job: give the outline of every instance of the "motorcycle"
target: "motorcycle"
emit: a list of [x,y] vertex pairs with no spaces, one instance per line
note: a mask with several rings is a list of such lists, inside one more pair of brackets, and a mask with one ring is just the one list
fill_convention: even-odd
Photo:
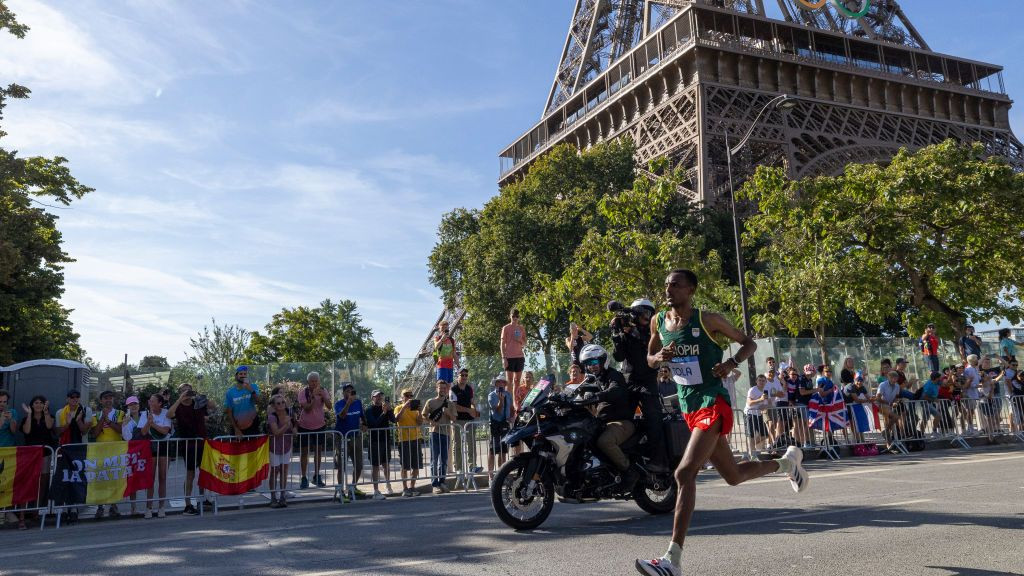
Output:
[[539,527],[550,515],[556,496],[562,503],[588,503],[611,499],[635,501],[640,508],[651,514],[663,514],[673,511],[676,503],[677,486],[672,472],[681,460],[683,449],[675,439],[681,438],[685,425],[678,414],[667,416],[665,423],[666,449],[670,466],[668,471],[654,473],[644,469],[644,427],[638,423],[637,432],[621,446],[624,453],[644,471],[631,489],[623,486],[623,475],[600,450],[596,441],[603,429],[603,423],[586,408],[594,402],[587,397],[601,390],[591,375],[570,394],[552,393],[550,384],[544,379],[525,397],[512,429],[501,440],[511,446],[522,441],[528,449],[505,463],[496,474],[490,488],[492,506],[503,523],[516,530],[527,530]]

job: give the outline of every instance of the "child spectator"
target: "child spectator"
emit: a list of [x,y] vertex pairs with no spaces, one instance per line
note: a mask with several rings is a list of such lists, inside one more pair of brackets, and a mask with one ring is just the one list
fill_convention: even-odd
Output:
[[288,473],[288,467],[292,458],[293,418],[289,413],[287,403],[284,396],[276,393],[271,399],[267,417],[268,427],[271,435],[270,442],[270,472],[271,508],[282,508],[287,507],[286,496]]

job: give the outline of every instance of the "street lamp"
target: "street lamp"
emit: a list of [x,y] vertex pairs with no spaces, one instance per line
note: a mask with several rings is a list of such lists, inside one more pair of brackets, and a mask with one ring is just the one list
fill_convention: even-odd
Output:
[[[796,105],[798,98],[783,93],[769,101],[760,111],[744,135],[736,146],[730,148],[728,130],[725,131],[725,138],[732,219],[735,242],[739,287],[740,287],[741,306],[745,333],[749,335],[753,333],[747,301],[747,293],[739,227],[732,170],[732,157],[747,143],[758,123],[770,110],[778,109],[785,112],[791,109]],[[756,380],[756,368],[753,355],[748,358],[748,376],[752,387]]]

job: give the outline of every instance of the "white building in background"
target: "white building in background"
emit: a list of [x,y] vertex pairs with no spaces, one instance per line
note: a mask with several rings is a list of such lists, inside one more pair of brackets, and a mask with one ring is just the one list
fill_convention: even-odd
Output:
[[[978,335],[983,342],[999,343],[998,333],[1001,328],[997,328],[989,330],[979,331]],[[1015,327],[1010,327],[1011,332],[1010,337],[1018,343],[1024,342],[1024,326],[1017,326]]]

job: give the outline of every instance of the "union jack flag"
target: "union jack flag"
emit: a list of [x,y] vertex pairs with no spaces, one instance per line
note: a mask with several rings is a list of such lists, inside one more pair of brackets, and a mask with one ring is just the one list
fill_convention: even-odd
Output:
[[831,431],[844,429],[847,425],[846,410],[844,399],[838,387],[833,386],[824,392],[824,398],[818,392],[811,396],[808,406],[808,425],[815,430]]

